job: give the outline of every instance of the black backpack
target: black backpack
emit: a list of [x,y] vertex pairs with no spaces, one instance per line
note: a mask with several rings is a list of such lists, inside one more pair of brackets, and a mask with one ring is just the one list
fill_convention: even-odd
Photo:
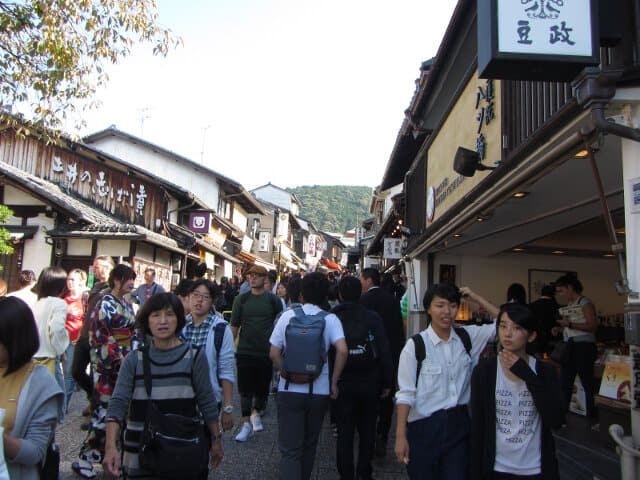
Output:
[[[423,360],[426,358],[426,347],[423,338],[419,332],[411,337],[414,343],[415,351],[415,356],[417,363],[416,378],[415,385],[417,387]],[[466,352],[470,357],[472,346],[470,337],[467,331],[463,328],[454,326],[453,329],[462,342]]]
[[355,310],[355,315],[343,315],[348,312],[343,311],[336,314],[341,321],[343,327],[345,338],[348,348],[348,357],[344,368],[344,372],[359,372],[368,371],[377,367],[377,354],[371,333],[367,327],[365,319],[363,315],[364,310],[360,308]]

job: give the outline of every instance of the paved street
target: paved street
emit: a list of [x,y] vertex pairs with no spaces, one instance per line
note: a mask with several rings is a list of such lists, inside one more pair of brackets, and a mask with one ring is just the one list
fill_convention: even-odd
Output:
[[[233,433],[225,433],[223,437],[224,458],[218,469],[209,475],[209,479],[232,479],[236,480],[267,479],[274,479],[278,477],[278,467],[280,455],[277,446],[277,431],[275,397],[270,395],[266,413],[263,419],[264,431],[256,434],[248,443],[241,444],[234,441],[240,419],[239,415],[240,405],[239,396],[234,399],[236,412],[235,417],[236,426]],[[71,469],[71,464],[76,458],[85,433],[80,431],[81,413],[86,404],[83,394],[76,393],[72,400],[70,413],[65,423],[58,428],[56,438],[61,450],[61,480],[80,479]],[[313,476],[313,480],[337,479],[338,475],[335,466],[335,441],[330,431],[327,414],[319,443]],[[386,462],[374,461],[374,474],[377,479],[392,480],[407,479],[405,469],[392,458],[392,445],[390,441]],[[98,479],[108,478],[99,474]]]

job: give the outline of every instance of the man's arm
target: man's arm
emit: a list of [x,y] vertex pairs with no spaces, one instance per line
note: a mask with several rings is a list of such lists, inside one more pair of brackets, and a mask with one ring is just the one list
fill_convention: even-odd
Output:
[[338,381],[341,375],[347,360],[348,354],[348,348],[344,337],[335,342],[333,345],[336,351],[335,360],[333,371],[333,375],[331,385],[331,398],[336,399],[338,395]]
[[[279,348],[273,345],[271,345],[270,352],[269,356],[273,364],[275,370],[280,370],[281,366],[282,356],[282,350]],[[344,368],[344,365],[341,367]]]

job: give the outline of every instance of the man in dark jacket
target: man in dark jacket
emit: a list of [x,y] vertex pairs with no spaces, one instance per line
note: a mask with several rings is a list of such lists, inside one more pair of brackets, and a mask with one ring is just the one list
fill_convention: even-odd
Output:
[[99,256],[95,258],[92,266],[95,279],[95,282],[89,293],[85,307],[85,315],[82,328],[75,347],[72,369],[72,377],[77,383],[87,394],[90,399],[92,398],[93,384],[92,378],[86,373],[86,369],[90,362],[89,329],[89,317],[101,298],[109,291],[109,286],[107,282],[111,271],[116,266],[111,256]]
[[[339,395],[336,401],[336,416],[338,432],[337,449],[337,467],[342,480],[371,479],[372,470],[371,465],[375,436],[377,398],[388,398],[394,382],[392,376],[393,367],[389,347],[382,320],[377,313],[357,303],[361,293],[361,284],[356,277],[343,277],[338,284],[338,295],[340,302],[332,311],[342,322],[346,340],[350,349],[346,364],[339,381]],[[349,336],[349,332],[358,331],[360,322],[364,322],[369,342],[360,342],[355,346]],[[359,435],[359,448],[357,466],[354,472],[353,451],[353,440],[356,427]],[[365,358],[354,358],[360,356]]]
[[375,311],[382,318],[392,357],[394,381],[392,385],[391,395],[378,400],[378,419],[375,452],[377,457],[384,457],[386,453],[387,440],[394,408],[393,397],[396,390],[396,382],[399,356],[405,342],[405,336],[400,303],[390,291],[380,288],[380,275],[377,269],[371,268],[366,268],[361,271],[360,279],[362,290],[362,295],[359,303],[366,308]]

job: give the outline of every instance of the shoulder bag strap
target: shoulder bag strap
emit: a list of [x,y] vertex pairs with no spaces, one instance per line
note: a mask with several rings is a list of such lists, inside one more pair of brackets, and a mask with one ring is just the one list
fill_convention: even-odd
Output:
[[151,375],[150,354],[149,355],[150,344],[148,343],[142,348],[143,366],[143,371],[145,388],[148,396],[149,402],[151,401],[152,383]]
[[411,337],[414,343],[415,355],[416,360],[417,364],[416,373],[416,380],[415,385],[417,389],[417,387],[423,360],[426,358],[426,347],[423,338],[419,332]]

